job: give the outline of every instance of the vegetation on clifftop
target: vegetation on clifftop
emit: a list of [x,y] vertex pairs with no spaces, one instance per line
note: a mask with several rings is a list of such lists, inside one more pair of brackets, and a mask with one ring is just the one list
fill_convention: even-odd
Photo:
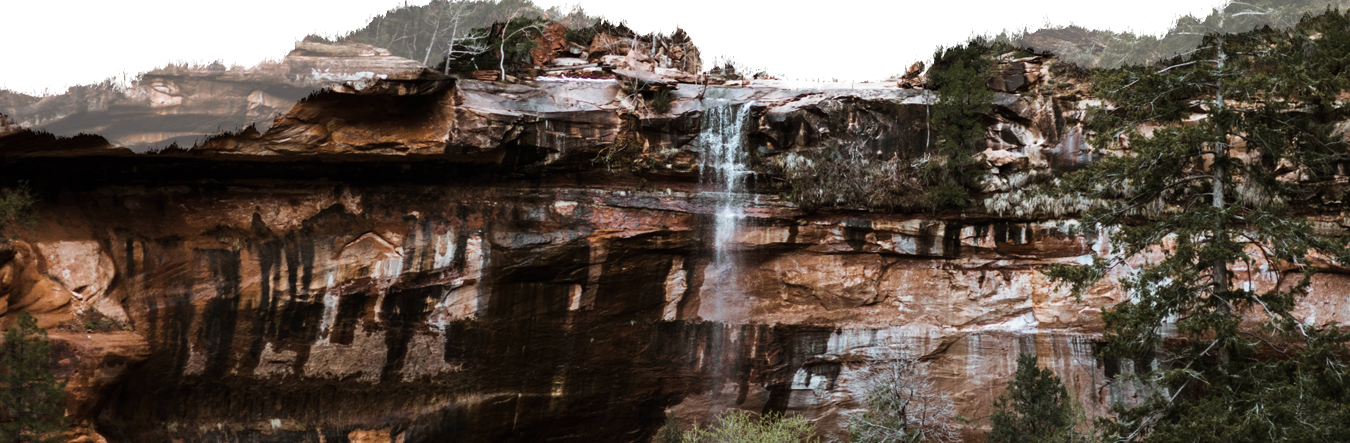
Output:
[[[1266,28],[1239,34],[1209,34],[1190,56],[1161,63],[1092,71],[1093,93],[1108,104],[1093,110],[1094,145],[1108,155],[1065,178],[1060,193],[1086,196],[1099,203],[1083,215],[1084,226],[1106,228],[1114,253],[1086,267],[1054,266],[1047,274],[1079,291],[1096,283],[1112,267],[1139,267],[1119,280],[1129,299],[1103,312],[1107,341],[1103,358],[1156,362],[1124,377],[1142,386],[1144,394],[1137,404],[1116,406],[1117,419],[1102,421],[1107,438],[1118,441],[1181,442],[1340,441],[1350,434],[1350,338],[1336,323],[1318,324],[1296,312],[1295,305],[1308,291],[1320,267],[1350,263],[1349,238],[1318,235],[1302,205],[1317,200],[1350,158],[1344,134],[1337,134],[1335,125],[1349,117],[1342,95],[1350,86],[1350,15],[1329,11],[1284,30]],[[1270,13],[1268,9],[1235,3],[1228,12]]]
[[932,69],[928,70],[929,86],[937,96],[927,123],[931,145],[917,150],[871,151],[861,146],[843,143],[835,139],[826,139],[824,148],[794,153],[780,162],[784,198],[807,210],[834,209],[885,211],[906,210],[961,209],[967,206],[985,170],[984,162],[976,156],[986,145],[985,123],[994,94],[986,85],[994,73],[995,57],[1012,48],[1002,43],[984,39],[975,39],[964,44],[936,50]]
[[[510,24],[509,30],[519,29],[522,24],[557,22],[569,28],[584,28],[593,25],[597,19],[588,15],[581,9],[543,8],[528,0],[434,0],[423,6],[407,5],[396,8],[373,18],[366,26],[338,38],[339,41],[364,43],[390,50],[394,55],[420,61],[425,65],[433,66],[448,57],[474,56],[496,47],[491,40],[502,35],[500,29],[493,29],[493,25]],[[497,63],[484,63],[483,69],[495,69]],[[520,48],[512,46],[510,55],[518,55]],[[516,39],[510,39],[510,43],[521,43]],[[522,51],[528,53],[528,47]]]
[[[363,43],[387,49],[394,55],[415,60],[444,73],[466,78],[476,71],[496,71],[500,78],[534,73],[534,68],[555,56],[595,58],[610,50],[626,50],[632,41],[651,42],[669,50],[680,47],[678,69],[696,71],[702,67],[696,60],[697,53],[685,32],[678,29],[670,35],[639,34],[622,23],[614,23],[587,14],[580,8],[541,7],[528,0],[434,0],[424,6],[404,5],[372,18],[366,26],[334,39],[341,42]],[[326,37],[308,36],[310,40],[329,41]],[[593,46],[599,40],[601,47]]]
[[1329,9],[1344,9],[1350,6],[1350,0],[1247,0],[1233,5],[1246,5],[1246,8],[1230,8],[1223,12],[1216,10],[1203,17],[1185,16],[1179,17],[1171,29],[1160,35],[1137,34],[1127,31],[1091,30],[1075,26],[1050,26],[1036,31],[1004,35],[1000,39],[1014,45],[1052,53],[1066,63],[1085,68],[1114,68],[1143,65],[1178,56],[1186,56],[1203,43],[1204,36],[1219,33],[1241,33],[1264,27],[1287,29],[1295,25],[1306,14],[1317,14]]
[[985,117],[990,111],[993,92],[986,86],[994,68],[993,57],[997,55],[1000,45],[978,38],[964,44],[941,49],[935,54],[932,68],[928,71],[929,87],[936,91],[937,101],[932,107],[931,124],[936,137],[936,155],[929,157],[919,170],[926,184],[928,197],[934,206],[956,208],[964,207],[971,199],[971,189],[976,186],[983,172],[982,163],[974,154],[985,148]]

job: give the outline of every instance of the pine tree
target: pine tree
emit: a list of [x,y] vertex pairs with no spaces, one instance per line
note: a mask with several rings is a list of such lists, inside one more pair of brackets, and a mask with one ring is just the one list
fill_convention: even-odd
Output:
[[64,403],[64,382],[59,381],[53,373],[50,358],[51,346],[48,342],[46,331],[38,326],[35,318],[26,311],[20,311],[15,326],[5,333],[3,342],[0,346],[0,443],[51,443],[62,441],[62,434],[67,428]]
[[[1141,404],[1122,408],[1107,430],[1122,441],[1334,441],[1345,437],[1347,397],[1345,336],[1334,328],[1305,324],[1292,314],[1296,301],[1305,294],[1318,267],[1313,256],[1350,264],[1345,240],[1317,235],[1307,217],[1334,187],[1334,175],[1349,157],[1343,137],[1333,136],[1333,123],[1347,115],[1337,96],[1350,85],[1350,16],[1330,11],[1287,30],[1263,29],[1237,34],[1210,34],[1188,59],[1175,59],[1163,64],[1094,71],[1094,93],[1110,105],[1093,111],[1094,146],[1106,153],[1101,160],[1065,178],[1062,192],[1083,194],[1101,203],[1083,215],[1084,227],[1105,227],[1113,254],[1085,267],[1053,266],[1048,275],[1081,291],[1103,277],[1109,267],[1144,262],[1119,282],[1130,298],[1104,312],[1108,358],[1158,357],[1154,368],[1138,368],[1137,379],[1153,392]],[[1230,8],[1251,8],[1216,17],[1269,13],[1235,1]],[[1168,328],[1180,339],[1163,345]],[[1278,276],[1272,284],[1260,280],[1264,272]]]
[[1050,370],[1037,367],[1038,359],[1035,355],[1023,354],[1018,358],[1016,371],[1012,380],[1008,381],[1007,392],[995,401],[995,411],[990,417],[992,427],[987,436],[989,443],[1067,443],[1075,441],[1074,420],[1072,401],[1059,377]]
[[[26,183],[20,182],[17,187],[5,188],[0,188],[0,233],[4,233],[6,229],[15,226],[27,226],[33,223],[32,213],[29,209],[34,202],[34,198],[30,192]],[[0,243],[8,240],[4,237],[0,237]]]
[[970,200],[970,189],[975,186],[982,173],[973,154],[984,148],[985,130],[982,116],[990,112],[993,94],[986,85],[987,78],[992,74],[993,64],[989,56],[992,44],[981,38],[976,38],[965,44],[938,50],[934,56],[934,63],[928,74],[930,87],[936,91],[937,101],[932,107],[931,125],[936,135],[938,159],[928,164],[921,173],[926,177],[929,199],[939,207],[963,207]]
[[664,425],[658,432],[654,439],[654,443],[682,443],[684,438],[685,430],[673,413],[668,413],[666,417]]

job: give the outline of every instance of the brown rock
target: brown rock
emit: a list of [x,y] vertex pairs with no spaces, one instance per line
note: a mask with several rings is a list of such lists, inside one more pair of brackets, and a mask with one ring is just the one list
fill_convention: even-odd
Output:
[[535,48],[531,50],[531,55],[535,66],[546,66],[555,58],[567,48],[567,43],[565,37],[567,31],[567,27],[557,22],[547,25],[540,35],[534,39],[536,44]]
[[[722,203],[698,178],[706,153],[699,138],[706,86],[676,83],[671,114],[643,119],[626,109],[615,81],[453,82],[417,77],[357,91],[329,90],[285,111],[272,128],[213,140],[193,151],[138,156],[49,148],[82,141],[30,135],[0,137],[0,176],[28,180],[44,199],[32,210],[42,222],[0,251],[0,297],[8,313],[19,307],[44,310],[72,389],[70,407],[85,441],[99,441],[98,431],[130,441],[399,441],[646,440],[662,425],[667,408],[679,419],[705,421],[727,407],[802,413],[835,438],[860,403],[862,365],[891,343],[928,362],[941,390],[951,393],[964,417],[986,417],[1022,353],[1034,353],[1064,379],[1088,415],[1097,416],[1135,392],[1110,377],[1133,363],[1096,359],[1102,311],[1123,297],[1108,279],[1077,299],[1041,274],[1048,265],[1080,263],[1110,246],[1097,236],[1071,234],[1075,222],[1033,211],[1011,215],[973,210],[961,215],[851,211],[806,213],[781,201],[769,187],[778,176],[763,163],[845,143],[883,154],[920,155],[932,146],[925,124],[932,91],[883,87],[789,89],[763,83],[719,92],[748,103],[754,179],[749,193],[733,198],[745,211],[740,230],[719,246],[711,232]],[[1091,161],[1081,135],[1079,103],[1060,97],[1025,98],[1000,92],[988,131],[1000,145],[985,154],[995,167],[1045,173]],[[1317,278],[1296,314],[1313,324],[1346,323],[1345,278],[1327,273]],[[602,162],[620,139],[634,142],[651,165],[639,172]],[[194,83],[173,77],[144,102],[186,107]],[[73,314],[80,308],[113,317],[135,332],[88,333]],[[611,56],[659,67],[674,51]],[[983,198],[1015,195],[1014,179],[991,174],[997,182]],[[737,271],[717,274],[712,264],[719,249],[736,256]],[[1344,214],[1329,213],[1316,220],[1326,233],[1344,229]],[[242,87],[258,109],[275,107],[276,100]],[[1051,130],[1058,114],[1068,126],[1066,136]]]
[[176,144],[181,148],[188,148],[223,131],[242,131],[250,126],[265,132],[278,115],[287,112],[300,100],[316,92],[328,90],[357,94],[371,93],[413,95],[444,87],[444,80],[415,61],[393,56],[386,50],[367,45],[351,43],[336,44],[302,41],[281,62],[266,62],[251,68],[226,68],[218,64],[204,66],[170,65],[141,74],[136,83],[124,89],[107,86],[79,86],[62,95],[36,100],[25,100],[18,97],[0,97],[0,112],[22,127],[68,137],[99,132],[110,144],[140,151],[161,149]]
[[496,81],[500,79],[501,75],[500,71],[496,70],[476,70],[471,73],[471,77],[476,80],[483,81]]
[[75,295],[57,281],[43,274],[44,263],[41,254],[27,242],[16,241],[11,243],[15,256],[0,268],[0,295],[4,298],[6,309],[0,320],[0,325],[7,327],[12,324],[15,315],[21,311],[27,311],[37,318],[39,327],[50,328],[68,319],[72,311],[71,304]]

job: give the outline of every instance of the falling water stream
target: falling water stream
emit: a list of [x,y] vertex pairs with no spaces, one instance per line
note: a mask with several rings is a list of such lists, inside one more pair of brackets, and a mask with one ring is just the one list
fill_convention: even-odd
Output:
[[752,103],[737,103],[732,98],[732,90],[711,87],[704,93],[702,123],[699,142],[703,149],[703,164],[701,170],[701,183],[704,193],[715,198],[713,257],[705,271],[699,316],[707,320],[733,322],[744,319],[748,312],[747,301],[739,282],[738,255],[732,245],[737,241],[741,223],[744,218],[745,183],[752,173],[747,164],[746,127]]

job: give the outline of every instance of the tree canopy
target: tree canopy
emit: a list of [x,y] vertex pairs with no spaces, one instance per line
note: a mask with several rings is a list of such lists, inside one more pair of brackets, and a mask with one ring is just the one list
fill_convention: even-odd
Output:
[[67,426],[64,402],[64,383],[56,378],[50,358],[51,346],[47,340],[46,331],[38,327],[36,319],[26,311],[21,311],[14,326],[4,334],[4,342],[0,346],[0,442],[51,443],[63,441],[62,434]]
[[1059,377],[1049,369],[1039,368],[1037,356],[1022,353],[1018,358],[1014,378],[1007,383],[1007,392],[994,402],[995,412],[990,416],[991,428],[987,435],[989,443],[1069,443],[1083,440],[1075,429],[1073,402]]
[[[1348,117],[1340,96],[1350,85],[1350,16],[1330,10],[1287,29],[1261,28],[1247,33],[1210,33],[1192,54],[1162,63],[1092,71],[1093,93],[1107,104],[1092,111],[1090,129],[1096,132],[1093,146],[1106,153],[1101,160],[1064,178],[1061,193],[1080,193],[1098,203],[1081,218],[1086,229],[1106,228],[1111,254],[1086,267],[1054,266],[1047,274],[1081,292],[1115,267],[1134,268],[1119,280],[1129,299],[1105,311],[1106,358],[1157,357],[1154,367],[1134,368],[1149,395],[1140,404],[1120,407],[1118,419],[1107,426],[1110,437],[1125,441],[1334,441],[1350,420],[1350,395],[1345,385],[1346,337],[1335,325],[1309,324],[1295,314],[1295,304],[1307,291],[1318,268],[1350,261],[1345,233],[1319,232],[1309,219],[1337,187],[1333,179],[1348,157],[1344,135],[1336,135],[1334,124]],[[1276,10],[1235,2],[1225,11],[1229,16],[1271,14]]]
[[963,207],[969,202],[971,191],[983,173],[973,153],[983,150],[985,139],[984,116],[990,112],[993,93],[985,84],[993,69],[992,53],[997,44],[978,38],[964,44],[940,49],[935,53],[933,67],[928,71],[929,87],[936,91],[937,101],[932,107],[931,125],[936,137],[937,157],[919,173],[928,181],[928,197],[936,206]]

